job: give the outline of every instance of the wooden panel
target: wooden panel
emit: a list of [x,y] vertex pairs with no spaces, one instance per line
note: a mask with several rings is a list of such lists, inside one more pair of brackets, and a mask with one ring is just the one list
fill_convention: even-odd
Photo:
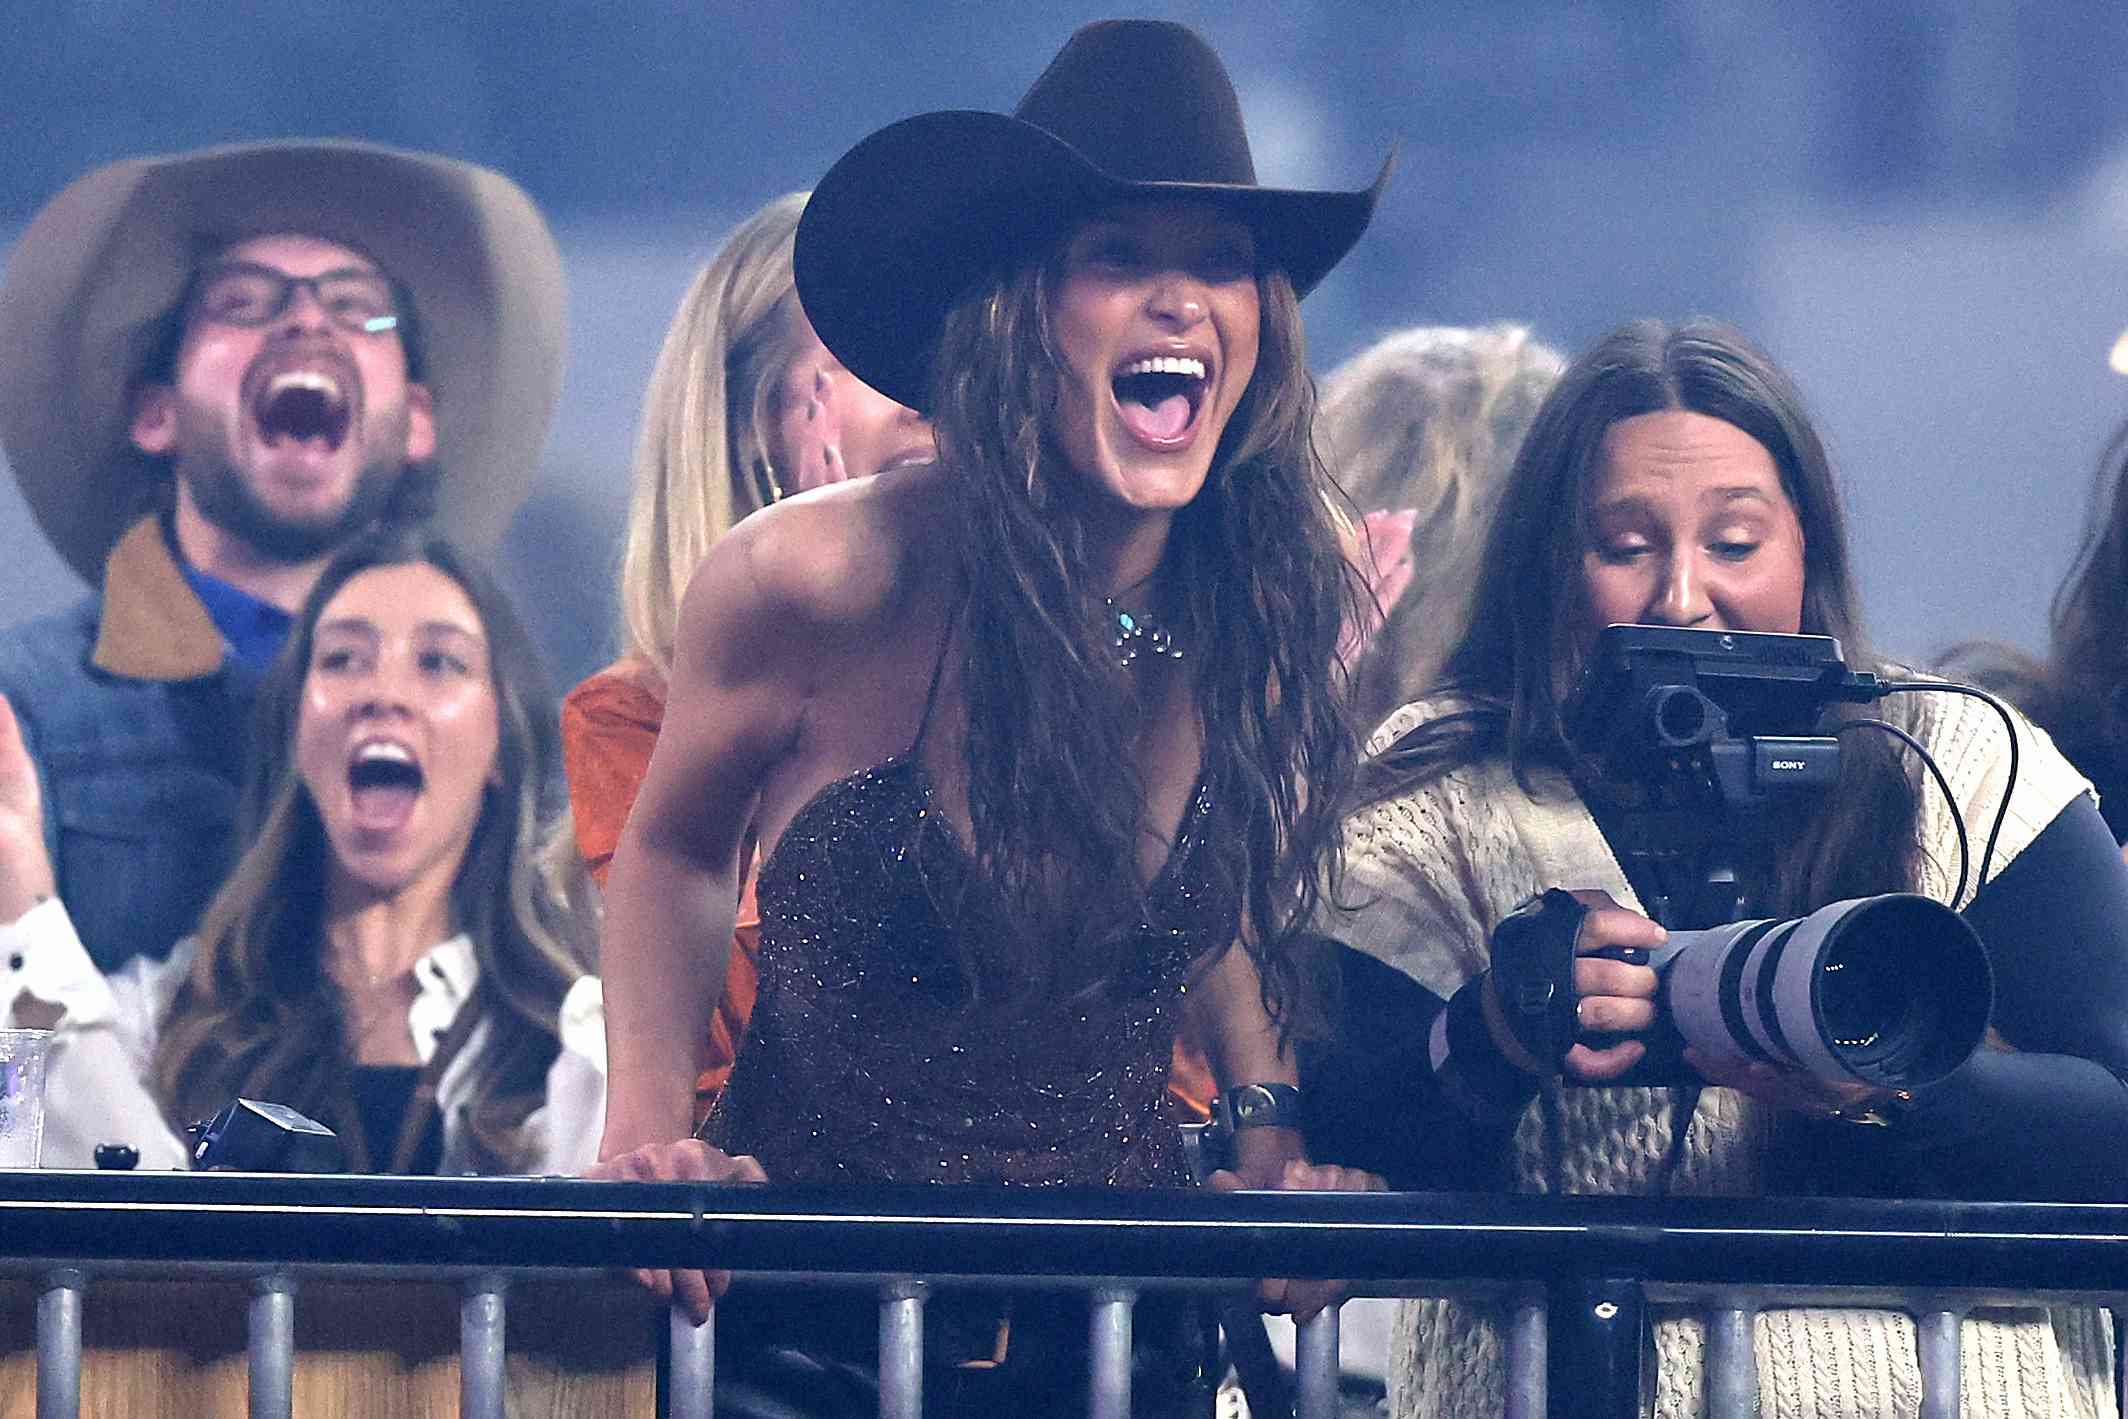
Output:
[[[84,1309],[83,1419],[244,1419],[248,1387],[246,1317],[251,1290],[239,1281],[102,1281],[90,1285]],[[311,1281],[297,1290],[294,1407],[301,1419],[457,1419],[459,1288],[431,1283]],[[664,1313],[647,1294],[599,1275],[576,1282],[515,1282],[506,1293],[509,1409],[515,1419],[597,1419],[654,1414],[655,1344]],[[35,1419],[35,1287],[24,1280],[0,1280],[0,1419]]]

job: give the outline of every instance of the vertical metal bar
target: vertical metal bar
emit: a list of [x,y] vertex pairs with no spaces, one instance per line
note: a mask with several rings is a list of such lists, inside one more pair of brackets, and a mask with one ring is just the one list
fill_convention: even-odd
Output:
[[713,1405],[715,1311],[712,1304],[710,1320],[699,1326],[677,1305],[670,1310],[667,1379],[667,1389],[660,1419],[712,1419]]
[[37,1392],[36,1419],[79,1419],[82,1348],[82,1309],[86,1278],[81,1271],[68,1268],[51,1271],[43,1277],[37,1303]]
[[1758,1419],[1760,1412],[1759,1387],[1755,1348],[1755,1307],[1717,1307],[1709,1310],[1705,1318],[1707,1337],[1707,1412],[1710,1419]]
[[1642,1342],[1646,1306],[1639,1282],[1626,1278],[1562,1278],[1550,1286],[1547,1325],[1547,1390],[1554,1419],[1638,1419],[1640,1412]]
[[254,1281],[247,1319],[248,1347],[248,1419],[291,1419],[295,1341],[294,1318],[296,1282],[287,1272],[273,1272]]
[[1517,1300],[1512,1306],[1507,1344],[1505,1419],[1547,1419],[1547,1311],[1542,1295]]
[[928,1287],[918,1280],[897,1280],[881,1287],[880,1338],[880,1419],[922,1419],[923,1365],[923,1306]]
[[1296,1419],[1336,1419],[1339,1412],[1338,1376],[1340,1327],[1340,1308],[1332,1304],[1296,1327]]
[[2105,1313],[2113,1323],[2113,1403],[2117,1409],[2124,1399],[2128,1397],[2128,1345],[2122,1345],[2122,1323],[2128,1323],[2128,1309],[2123,1306],[2114,1306]]
[[1918,1359],[1923,1388],[1919,1414],[1921,1419],[1957,1419],[1961,1411],[1962,1361],[1961,1345],[1963,1311],[1937,1310],[1920,1313],[1916,1320]]
[[506,1419],[505,1326],[504,1278],[490,1273],[467,1281],[461,1303],[461,1352],[460,1357],[461,1419]]
[[1090,1321],[1090,1383],[1088,1412],[1091,1419],[1130,1419],[1132,1400],[1133,1307],[1137,1293],[1127,1288],[1103,1288],[1093,1291]]

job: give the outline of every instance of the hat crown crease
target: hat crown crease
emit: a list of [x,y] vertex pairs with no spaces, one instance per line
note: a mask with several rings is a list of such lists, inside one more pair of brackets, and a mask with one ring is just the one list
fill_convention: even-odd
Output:
[[1013,116],[1060,139],[1107,176],[1130,182],[1171,182],[1255,186],[1257,181],[1238,99],[1222,63],[1203,40],[1184,27],[1163,22],[1109,22],[1085,27],[1067,45],[1023,97]]

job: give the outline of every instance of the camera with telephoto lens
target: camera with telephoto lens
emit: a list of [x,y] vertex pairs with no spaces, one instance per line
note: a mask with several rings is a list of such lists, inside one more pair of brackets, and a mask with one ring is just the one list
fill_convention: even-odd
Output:
[[[1831,705],[1875,701],[1883,692],[1875,676],[1848,670],[1834,638],[1623,625],[1606,627],[1567,714],[1568,735],[1620,797],[1599,812],[1623,862],[1665,890],[1641,893],[1670,935],[1647,959],[1662,979],[1647,1055],[1621,1083],[1682,1083],[1697,1079],[1680,1056],[1688,1044],[1717,1061],[1772,1063],[1831,1081],[1908,1091],[1935,1082],[1959,1067],[1981,1043],[1992,1011],[1993,980],[1985,947],[1969,924],[1949,907],[1916,895],[1892,894],[1834,903],[1795,920],[1743,919],[1770,882],[1779,806],[1833,786],[1839,775],[1839,739],[1821,732]],[[1583,914],[1565,894],[1551,893],[1495,930],[1496,968],[1504,940],[1511,959],[1567,962],[1558,1000],[1572,1033],[1571,943]],[[1564,931],[1566,939],[1529,940],[1517,933]]]
[[[1946,906],[1915,894],[1891,894],[1834,903],[1801,918],[1746,920],[1708,929],[1672,931],[1664,944],[1644,953],[1659,977],[1657,1022],[1643,1037],[1648,1055],[1625,1077],[1607,1083],[1678,1084],[1698,1078],[1681,1056],[1688,1045],[1704,1053],[1710,1064],[1768,1064],[1801,1070],[1825,1081],[1907,1091],[1935,1083],[1963,1064],[1982,1040],[1992,1006],[1992,976],[1984,946],[1970,926]],[[1568,961],[1586,909],[1556,891],[1502,922],[1493,935],[1496,966],[1523,958]],[[1560,999],[1563,1019],[1573,1019],[1574,997],[1569,977]],[[1570,1027],[1557,1041],[1556,1054],[1573,1041]]]

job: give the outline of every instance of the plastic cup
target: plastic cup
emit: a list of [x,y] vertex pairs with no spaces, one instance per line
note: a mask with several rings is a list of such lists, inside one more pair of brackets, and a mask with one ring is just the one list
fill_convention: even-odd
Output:
[[0,1169],[26,1169],[40,1166],[45,1110],[45,1078],[52,1032],[48,1030],[0,1029]]

